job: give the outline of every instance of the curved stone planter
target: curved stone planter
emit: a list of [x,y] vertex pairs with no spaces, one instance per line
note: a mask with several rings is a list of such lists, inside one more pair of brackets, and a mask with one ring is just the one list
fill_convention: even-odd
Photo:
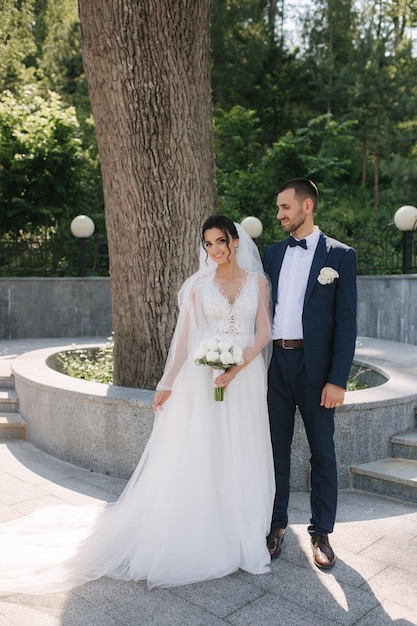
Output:
[[[73,348],[67,344],[24,353],[13,360],[12,367],[15,379],[15,386],[19,401],[20,413],[28,425],[28,438],[31,443],[56,457],[94,471],[125,478],[130,476],[138,462],[151,432],[154,417],[152,409],[153,391],[119,387],[81,380],[60,373],[50,368],[47,363],[55,353]],[[82,348],[95,347],[102,344],[83,344]]]
[[[153,391],[119,387],[76,379],[59,373],[47,366],[47,361],[57,352],[71,348],[67,345],[50,347],[25,353],[14,359],[12,365],[21,414],[28,424],[29,440],[35,445],[52,455],[94,471],[125,478],[130,476],[144,449],[153,425]],[[339,475],[339,488],[349,487],[349,466],[375,460],[389,456],[389,436],[413,429],[415,422],[415,408],[417,401],[417,346],[367,338],[358,339],[355,360],[369,365],[387,378],[387,382],[377,387],[346,393],[346,404],[337,411],[335,437]],[[300,415],[297,414],[292,453],[292,489],[304,490],[309,488],[309,450]],[[83,344],[83,347],[94,347],[99,344]]]

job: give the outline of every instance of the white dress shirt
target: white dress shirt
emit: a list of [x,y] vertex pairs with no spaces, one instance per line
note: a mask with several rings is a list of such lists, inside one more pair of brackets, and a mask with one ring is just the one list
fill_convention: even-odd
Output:
[[321,232],[316,225],[314,232],[306,237],[307,249],[298,246],[292,247],[288,246],[284,256],[278,282],[277,297],[272,328],[272,339],[303,339],[302,315],[305,293],[312,262]]

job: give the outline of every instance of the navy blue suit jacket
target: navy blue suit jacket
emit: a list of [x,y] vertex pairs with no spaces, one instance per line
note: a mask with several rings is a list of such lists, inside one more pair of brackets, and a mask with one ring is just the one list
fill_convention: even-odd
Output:
[[[356,280],[356,254],[354,249],[321,233],[310,271],[305,296],[302,316],[305,364],[307,375],[311,384],[316,387],[323,387],[327,382],[346,388],[346,386],[355,349],[356,335],[356,309],[357,303]],[[263,260],[265,272],[269,275],[272,287],[272,302],[274,310],[276,305],[278,281],[285,252],[288,245],[288,238],[267,248]],[[339,275],[331,284],[321,285],[317,279],[323,267],[330,267],[337,271]]]

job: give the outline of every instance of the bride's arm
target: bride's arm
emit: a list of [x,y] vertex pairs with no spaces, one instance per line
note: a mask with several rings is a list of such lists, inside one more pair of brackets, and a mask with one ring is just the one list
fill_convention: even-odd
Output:
[[[154,411],[161,407],[170,396],[172,387],[177,376],[188,355],[189,347],[190,319],[190,314],[188,308],[189,305],[184,304],[180,311],[177,323],[171,343],[162,378],[158,382],[155,393],[153,407]],[[190,304],[193,306],[194,297],[190,295]]]
[[244,352],[244,358],[249,362],[253,360],[265,347],[271,340],[271,318],[270,297],[269,299],[270,292],[269,285],[266,277],[259,275],[258,279],[259,291],[259,299],[255,324],[255,331],[253,345],[246,348]]

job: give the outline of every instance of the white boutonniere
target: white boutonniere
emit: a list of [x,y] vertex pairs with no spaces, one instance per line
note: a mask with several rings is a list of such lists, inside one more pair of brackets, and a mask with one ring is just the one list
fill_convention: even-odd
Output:
[[333,281],[337,278],[339,278],[339,274],[334,268],[330,267],[323,267],[321,270],[319,275],[317,279],[318,281],[321,285],[327,285],[333,283]]

